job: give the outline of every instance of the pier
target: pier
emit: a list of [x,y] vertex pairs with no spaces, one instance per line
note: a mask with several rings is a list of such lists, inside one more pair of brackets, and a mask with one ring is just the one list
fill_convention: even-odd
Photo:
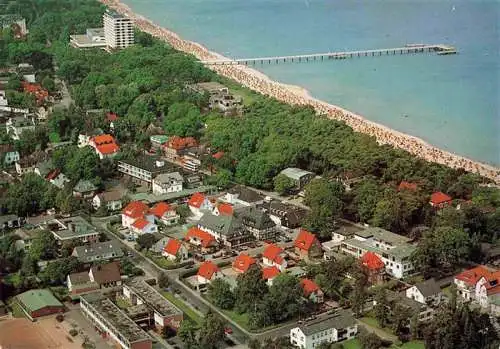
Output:
[[337,52],[297,55],[266,57],[251,58],[231,59],[203,60],[201,62],[206,65],[240,65],[271,64],[299,62],[309,62],[331,60],[336,60],[359,57],[370,57],[390,55],[398,55],[424,53],[435,53],[439,55],[445,55],[456,54],[457,50],[451,46],[440,44],[409,44],[404,47],[368,50]]

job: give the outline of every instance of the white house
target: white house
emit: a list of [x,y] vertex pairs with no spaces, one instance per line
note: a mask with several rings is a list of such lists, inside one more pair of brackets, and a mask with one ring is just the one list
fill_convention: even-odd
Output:
[[152,184],[152,190],[154,195],[159,195],[168,193],[179,192],[183,190],[183,178],[179,172],[168,173],[160,174],[153,179]]
[[198,192],[194,194],[193,194],[189,200],[188,202],[188,206],[193,214],[193,215],[199,219],[205,212],[213,210],[214,206],[212,203],[204,194]]
[[407,297],[416,301],[420,303],[429,305],[431,304],[438,305],[443,299],[443,295],[439,286],[433,278],[419,283],[407,289],[405,293]]
[[130,234],[135,238],[142,235],[147,234],[153,234],[158,232],[158,228],[157,225],[151,222],[144,218],[138,218],[130,227]]
[[284,250],[276,245],[270,243],[263,252],[263,265],[271,267],[274,266],[281,272],[285,270],[287,266],[287,262],[285,259],[285,255]]
[[205,261],[199,268],[197,275],[198,286],[199,285],[204,285],[209,283],[217,278],[221,278],[224,277],[218,266],[211,261]]
[[150,212],[154,215],[157,221],[160,221],[164,224],[168,226],[174,225],[178,223],[180,219],[180,215],[176,211],[175,207],[170,205],[165,202],[160,202],[151,208]]
[[464,271],[456,275],[454,279],[454,282],[457,288],[457,292],[460,297],[465,301],[473,301],[476,297],[476,286],[483,277],[488,279],[494,274],[496,273],[496,270],[491,269],[483,265],[478,266]]
[[154,217],[149,211],[149,207],[141,201],[133,201],[128,204],[122,211],[122,226],[126,228],[130,228],[130,227],[137,219],[141,218],[145,218],[152,223],[154,223]]
[[187,248],[183,245],[181,241],[171,238],[173,239],[169,239],[162,252],[162,256],[163,256],[170,260],[174,261],[178,259],[178,260],[182,261],[187,259],[188,257],[188,252]]
[[358,327],[355,319],[350,313],[344,310],[342,310],[326,318],[321,318],[310,321],[303,324],[290,330],[290,340],[291,344],[302,349],[314,349],[324,342],[333,343],[348,339],[354,338],[358,331]]
[[114,190],[112,191],[108,191],[95,195],[92,200],[92,204],[93,208],[97,210],[104,205],[106,206],[107,210],[111,212],[113,211],[117,211],[122,209],[122,192],[118,190]]
[[476,284],[475,289],[475,298],[481,307],[486,310],[490,310],[491,305],[494,304],[495,295],[500,294],[500,272],[496,272],[488,276],[482,276]]

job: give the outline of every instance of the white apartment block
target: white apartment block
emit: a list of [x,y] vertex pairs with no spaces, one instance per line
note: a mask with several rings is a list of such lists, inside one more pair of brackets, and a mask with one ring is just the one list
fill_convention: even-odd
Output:
[[111,49],[122,49],[134,44],[134,33],[133,20],[114,11],[107,10],[103,16],[104,30],[104,34],[107,46]]

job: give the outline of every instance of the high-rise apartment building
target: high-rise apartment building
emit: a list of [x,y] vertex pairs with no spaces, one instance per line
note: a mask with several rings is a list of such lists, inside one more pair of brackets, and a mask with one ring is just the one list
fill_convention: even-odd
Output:
[[103,18],[104,26],[104,30],[105,40],[108,48],[113,49],[119,49],[128,47],[134,43],[134,31],[133,24],[133,20],[114,11],[107,10],[104,14]]

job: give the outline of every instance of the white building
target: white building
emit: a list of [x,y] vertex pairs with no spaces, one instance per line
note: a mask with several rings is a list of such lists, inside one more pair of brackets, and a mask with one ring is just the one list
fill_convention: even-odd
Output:
[[106,41],[104,33],[104,28],[90,28],[86,30],[86,34],[80,35],[70,35],[70,43],[72,47],[79,48],[97,48],[106,46]]
[[94,209],[98,209],[103,206],[106,206],[107,210],[111,212],[123,209],[122,208],[122,199],[123,195],[121,191],[117,190],[108,191],[95,195],[92,201],[92,205]]
[[122,49],[134,44],[134,33],[133,22],[131,18],[122,15],[116,12],[111,10],[107,10],[103,15],[104,29],[104,34],[107,46],[111,49]]
[[423,304],[431,304],[438,305],[443,299],[443,295],[439,286],[433,278],[422,282],[421,282],[409,288],[405,292],[407,297],[416,301]]
[[291,344],[302,349],[312,349],[317,347],[322,343],[333,343],[352,338],[358,333],[358,327],[356,321],[351,314],[346,311],[340,311],[327,318],[317,319],[303,324],[290,330],[290,338]]
[[410,239],[404,236],[396,234],[380,228],[376,228],[372,227],[365,230],[354,233],[353,238],[341,241],[340,251],[358,258],[362,257],[366,252],[370,251],[374,253],[384,262],[387,273],[399,279],[408,276],[413,272],[414,268],[410,260],[411,255],[415,251],[416,247],[410,244]]
[[168,173],[160,174],[153,179],[152,184],[153,195],[160,195],[168,193],[179,192],[183,190],[183,178],[179,172]]

